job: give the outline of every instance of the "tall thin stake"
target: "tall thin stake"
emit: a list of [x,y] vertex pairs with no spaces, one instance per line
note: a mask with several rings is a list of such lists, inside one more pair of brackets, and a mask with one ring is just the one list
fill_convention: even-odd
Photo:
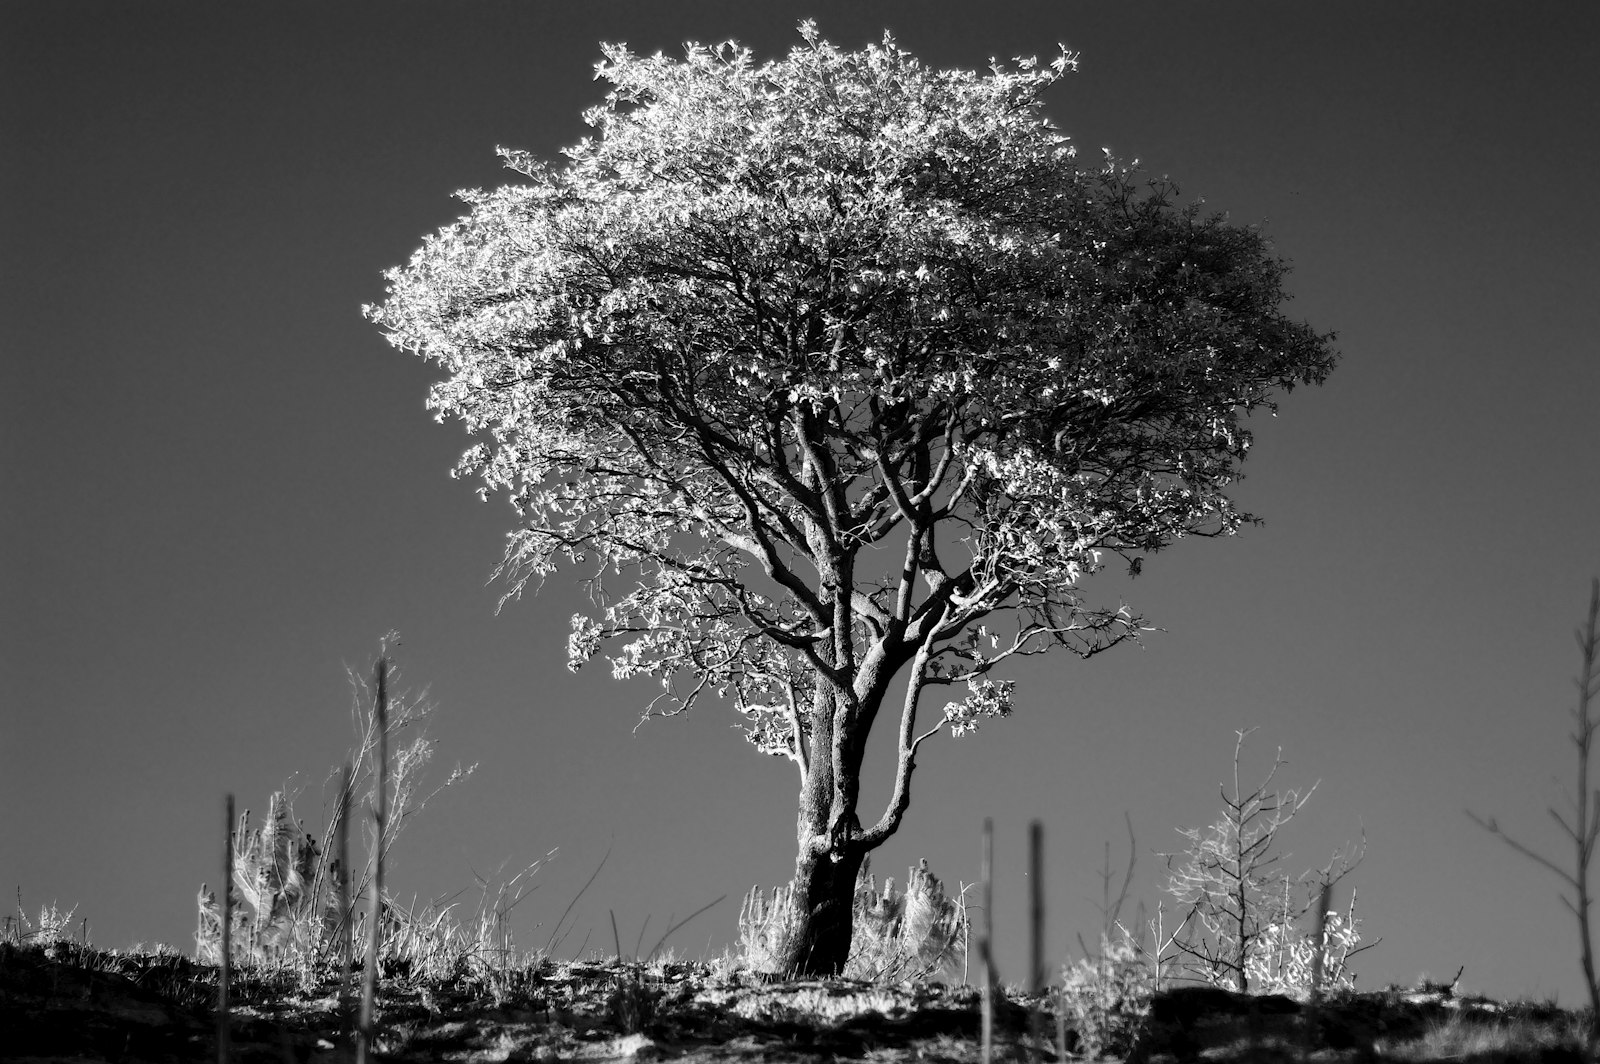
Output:
[[337,848],[338,872],[335,884],[338,921],[336,942],[339,977],[338,1003],[341,1032],[346,1039],[349,1035],[349,984],[351,969],[353,926],[353,908],[350,897],[349,852],[349,802],[352,784],[352,767],[347,760],[342,767],[336,814],[338,826]]
[[1314,1007],[1320,1001],[1325,975],[1325,962],[1327,947],[1327,920],[1332,904],[1333,882],[1329,880],[1323,883],[1320,891],[1314,921],[1313,939],[1314,949],[1311,974],[1311,1000]]
[[231,968],[231,927],[232,917],[231,888],[234,861],[233,846],[234,812],[234,795],[230,793],[226,796],[225,825],[225,837],[220,938],[220,964],[218,1002],[218,1064],[228,1064],[231,1055],[229,1012],[229,999]]
[[981,1001],[981,1057],[983,1064],[989,1064],[992,1060],[993,1022],[994,1004],[993,1000],[995,977],[992,952],[993,942],[993,925],[992,914],[993,902],[992,879],[993,853],[993,818],[985,818],[983,826],[981,876],[983,904],[983,931],[980,943],[980,956],[983,966],[983,985]]
[[1029,986],[1033,1002],[1030,1019],[1032,1043],[1031,1055],[1034,1062],[1040,1059],[1040,1045],[1042,1038],[1042,1018],[1039,999],[1044,983],[1044,919],[1043,864],[1043,824],[1036,819],[1030,823],[1029,842],[1030,916],[1030,936],[1031,940]]
[[1331,879],[1324,881],[1319,891],[1313,927],[1313,950],[1309,999],[1304,1016],[1304,1048],[1307,1056],[1316,1050],[1321,1026],[1320,1016],[1326,972],[1325,964],[1327,948],[1327,919],[1333,904],[1333,883]]
[[369,907],[369,939],[357,1041],[356,1064],[366,1064],[373,1050],[379,955],[382,931],[382,875],[384,832],[387,813],[386,801],[387,729],[386,683],[387,659],[381,656],[376,665],[375,688],[375,725],[377,733],[377,756],[375,770],[375,796],[373,808],[375,839],[371,857],[371,897]]
[[1571,738],[1579,752],[1578,784],[1575,805],[1575,825],[1568,831],[1575,843],[1576,868],[1575,903],[1570,905],[1578,920],[1581,940],[1581,963],[1590,997],[1590,1020],[1589,1045],[1592,1055],[1600,1043],[1600,983],[1597,979],[1589,914],[1590,906],[1589,871],[1600,830],[1600,789],[1589,790],[1588,771],[1594,736],[1600,724],[1591,714],[1590,706],[1596,692],[1596,662],[1600,641],[1597,637],[1597,618],[1600,614],[1600,577],[1591,584],[1591,598],[1586,627],[1576,635],[1583,658],[1583,672],[1575,682],[1579,692],[1579,700],[1573,714],[1577,727]]
[[1043,872],[1043,826],[1041,821],[1035,820],[1030,823],[1030,915],[1031,947],[1030,992],[1037,994],[1042,988],[1044,968],[1044,911]]

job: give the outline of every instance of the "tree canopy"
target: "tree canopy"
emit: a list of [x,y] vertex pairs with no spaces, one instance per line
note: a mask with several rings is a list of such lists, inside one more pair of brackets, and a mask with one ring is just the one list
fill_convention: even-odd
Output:
[[[443,367],[428,405],[480,437],[455,472],[509,498],[520,515],[502,566],[513,594],[566,564],[590,579],[595,609],[572,619],[571,666],[603,653],[617,676],[652,675],[664,688],[653,712],[678,712],[713,692],[744,713],[755,746],[793,759],[812,788],[815,851],[874,847],[899,825],[917,745],[945,725],[956,736],[1012,708],[1011,684],[990,674],[1005,659],[1062,645],[1085,657],[1139,632],[1130,611],[1090,606],[1080,584],[1115,554],[1132,564],[1186,535],[1230,535],[1251,519],[1225,494],[1251,442],[1242,418],[1298,383],[1320,383],[1335,363],[1327,337],[1282,315],[1284,266],[1256,228],[1236,226],[1111,159],[1089,168],[1043,113],[1043,94],[1076,65],[1071,53],[979,71],[930,69],[889,38],[854,53],[834,47],[807,22],[788,57],[760,64],[740,45],[689,46],[682,61],[606,45],[596,74],[611,90],[584,118],[595,130],[554,164],[501,148],[517,184],[461,194],[471,212],[424,242],[407,266],[387,272],[388,299],[365,311],[395,345]],[[873,827],[855,822],[861,747],[891,682],[907,668],[894,800]],[[937,722],[917,728],[919,697],[927,686],[956,687]]]

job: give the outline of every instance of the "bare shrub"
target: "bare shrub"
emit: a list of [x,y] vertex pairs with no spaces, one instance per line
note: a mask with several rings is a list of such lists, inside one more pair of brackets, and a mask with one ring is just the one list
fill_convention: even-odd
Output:
[[[1338,850],[1324,867],[1291,876],[1278,867],[1285,855],[1277,851],[1278,834],[1301,810],[1316,790],[1272,790],[1272,783],[1284,763],[1280,748],[1266,777],[1248,793],[1243,790],[1239,773],[1243,742],[1254,729],[1236,731],[1232,790],[1219,788],[1224,806],[1221,817],[1206,829],[1179,829],[1189,844],[1181,854],[1166,854],[1169,873],[1166,891],[1188,910],[1174,943],[1183,974],[1209,984],[1241,992],[1250,991],[1253,981],[1275,981],[1274,992],[1302,989],[1283,985],[1284,978],[1300,973],[1295,961],[1306,934],[1295,929],[1316,906],[1324,892],[1351,872],[1364,854],[1364,848]],[[1333,943],[1324,934],[1322,970],[1342,969],[1348,958],[1366,947]],[[1346,939],[1356,934],[1353,908],[1339,930]],[[1311,966],[1308,960],[1304,989],[1309,991]],[[1330,944],[1338,951],[1334,959],[1326,955]]]
[[1124,1058],[1131,1052],[1147,1020],[1157,988],[1156,971],[1148,953],[1125,932],[1120,939],[1103,938],[1098,952],[1084,957],[1063,969],[1060,993],[1061,1006],[1078,1038],[1078,1052],[1094,1059],[1108,1057]]

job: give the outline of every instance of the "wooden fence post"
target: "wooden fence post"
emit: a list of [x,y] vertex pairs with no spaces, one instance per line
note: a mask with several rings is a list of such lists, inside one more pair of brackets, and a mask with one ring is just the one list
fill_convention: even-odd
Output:
[[386,796],[387,748],[387,695],[386,690],[387,658],[381,656],[376,665],[375,688],[375,725],[377,732],[377,758],[375,768],[375,796],[373,809],[375,840],[371,860],[371,884],[372,894],[369,907],[369,939],[365,970],[360,1020],[357,1035],[356,1064],[366,1064],[373,1052],[376,1020],[376,1004],[379,957],[383,925],[382,896],[383,848],[387,813]]
[[1333,881],[1325,881],[1318,894],[1318,901],[1313,926],[1313,951],[1309,1001],[1304,1017],[1304,1047],[1307,1054],[1314,1052],[1320,1039],[1321,1020],[1320,1016],[1325,975],[1325,959],[1327,918],[1332,906]]
[[1032,1059],[1037,1062],[1041,1056],[1042,1023],[1041,1004],[1038,999],[1044,987],[1044,923],[1045,907],[1043,885],[1043,824],[1036,819],[1030,823],[1029,845],[1030,915],[1030,935],[1031,941],[1029,983],[1030,994],[1034,1000],[1030,1018],[1031,1052]]
[[993,854],[993,818],[985,818],[983,826],[981,872],[983,907],[983,932],[980,942],[980,956],[983,966],[983,984],[981,1002],[981,1057],[983,1064],[991,1064],[993,1035],[995,976],[993,960],[993,901],[992,878]]

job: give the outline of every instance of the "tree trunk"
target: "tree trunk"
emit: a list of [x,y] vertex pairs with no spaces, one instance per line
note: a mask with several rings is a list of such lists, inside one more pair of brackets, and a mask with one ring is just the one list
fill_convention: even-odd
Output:
[[835,750],[836,695],[819,676],[814,692],[808,773],[800,792],[797,824],[798,852],[792,888],[796,926],[777,958],[780,972],[790,977],[823,978],[839,975],[848,959],[852,941],[854,890],[866,851],[855,841],[860,832],[854,806],[860,769],[859,736],[846,734]]
[[836,976],[841,973],[849,956],[852,942],[854,893],[864,854],[851,845],[844,854],[803,854],[797,863],[797,873],[793,885],[798,925],[781,958],[781,971],[792,977],[821,978]]

